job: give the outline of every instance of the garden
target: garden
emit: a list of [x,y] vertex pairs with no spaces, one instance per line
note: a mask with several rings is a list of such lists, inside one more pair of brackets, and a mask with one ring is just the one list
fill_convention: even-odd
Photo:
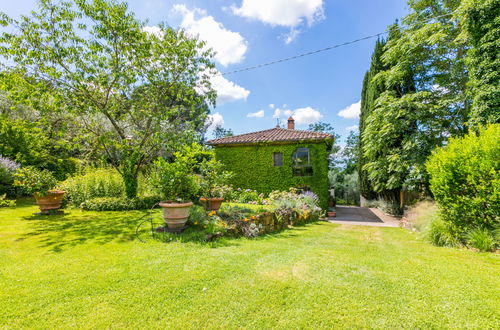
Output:
[[[378,39],[362,87],[359,134],[350,134],[343,148],[332,142],[319,147],[311,164],[295,173],[305,175],[314,172],[323,190],[318,198],[306,180],[284,181],[288,167],[281,167],[283,175],[260,180],[254,190],[247,186],[260,177],[234,178],[235,173],[264,164],[270,168],[293,162],[283,153],[268,149],[270,157],[257,160],[247,151],[264,145],[251,143],[242,150],[238,162],[217,157],[217,152],[206,144],[218,94],[211,82],[220,75],[214,61],[215,54],[203,40],[163,23],[153,28],[138,19],[125,2],[39,0],[37,10],[17,19],[0,12],[0,328],[500,328],[500,115],[497,65],[498,6],[495,1],[408,1],[410,13],[401,23],[389,26],[387,39]],[[334,224],[325,215],[336,204],[364,204],[401,217],[402,228]],[[308,131],[336,133],[330,123],[314,122]],[[445,11],[450,18],[434,22],[423,21]],[[327,200],[327,179],[338,195]],[[216,137],[233,133],[221,127],[214,131]],[[285,189],[270,188],[270,179],[284,184]],[[218,155],[235,153],[231,145]],[[414,196],[413,204],[405,204],[404,196]],[[292,144],[281,147],[293,152]]]
[[[137,235],[149,235],[142,232],[152,225],[150,236],[163,240],[173,239],[185,229],[189,228],[185,235],[200,240],[212,240],[225,236],[239,237],[244,236],[249,238],[318,220],[324,212],[318,205],[320,199],[310,191],[301,192],[292,188],[287,192],[275,191],[266,196],[254,190],[237,188],[227,185],[232,173],[223,169],[223,164],[216,160],[213,151],[195,143],[173,154],[170,162],[161,157],[146,170],[140,174],[138,189],[140,195],[133,198],[127,198],[123,181],[118,172],[110,167],[105,168],[85,167],[77,170],[77,174],[59,182],[50,171],[28,166],[23,168],[15,162],[4,157],[0,158],[0,167],[3,174],[3,189],[12,194],[24,196],[33,195],[41,211],[36,214],[48,216],[64,214],[64,208],[76,208],[86,211],[119,211],[142,210],[161,208],[163,212],[163,219],[154,211],[147,219],[148,223],[142,229],[138,218]],[[2,207],[15,207],[15,201],[5,199],[5,193],[2,197]]]

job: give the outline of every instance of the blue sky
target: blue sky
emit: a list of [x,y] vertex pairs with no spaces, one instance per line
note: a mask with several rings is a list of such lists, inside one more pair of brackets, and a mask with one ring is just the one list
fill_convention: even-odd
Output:
[[[130,9],[142,20],[148,20],[148,25],[152,27],[163,21],[174,27],[182,27],[206,40],[217,52],[215,59],[219,72],[226,72],[325,47],[381,32],[396,19],[404,16],[407,11],[406,0],[204,0],[175,1],[167,0],[129,0]],[[309,123],[318,120],[332,124],[337,132],[344,138],[358,123],[357,112],[363,76],[368,67],[375,39],[371,39],[318,54],[262,68],[216,78],[214,84],[219,93],[218,106],[212,110],[213,121],[223,123],[224,128],[231,128],[236,134],[270,128],[276,126],[276,118],[285,119],[292,113],[296,119],[296,128],[305,129]],[[15,18],[36,8],[36,0],[3,1],[0,10]]]

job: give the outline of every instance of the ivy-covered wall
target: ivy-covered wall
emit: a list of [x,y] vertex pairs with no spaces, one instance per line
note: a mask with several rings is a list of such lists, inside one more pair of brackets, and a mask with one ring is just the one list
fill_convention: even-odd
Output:
[[[274,190],[287,190],[291,187],[303,187],[308,186],[320,199],[322,209],[327,207],[328,193],[328,157],[332,142],[326,141],[315,143],[276,144],[258,145],[245,145],[237,146],[219,145],[215,147],[216,156],[218,160],[225,164],[226,168],[234,173],[232,181],[233,186],[244,189],[254,189],[259,192],[267,194]],[[313,168],[313,176],[293,176],[292,169],[292,156],[297,148],[310,148],[310,163]],[[280,151],[283,155],[281,167],[274,167],[273,154]]]

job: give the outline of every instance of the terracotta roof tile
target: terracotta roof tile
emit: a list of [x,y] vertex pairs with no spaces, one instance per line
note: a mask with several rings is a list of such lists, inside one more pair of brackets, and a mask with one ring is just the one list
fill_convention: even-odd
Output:
[[333,139],[333,135],[325,133],[291,129],[286,129],[277,127],[271,129],[255,132],[211,140],[206,143],[210,145],[233,144],[249,144],[269,142],[316,141],[330,140]]

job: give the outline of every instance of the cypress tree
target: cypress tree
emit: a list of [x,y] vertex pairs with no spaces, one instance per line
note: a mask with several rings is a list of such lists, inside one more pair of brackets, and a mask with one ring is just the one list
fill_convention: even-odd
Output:
[[358,163],[359,185],[360,194],[367,199],[373,199],[376,197],[376,193],[374,192],[369,180],[367,171],[363,167],[366,163],[366,159],[364,156],[362,137],[367,124],[366,121],[370,113],[375,107],[375,101],[385,89],[384,83],[374,82],[373,78],[380,72],[388,68],[383,64],[382,57],[386,41],[382,39],[376,40],[376,42],[371,61],[370,69],[366,73],[364,77],[361,98],[361,102],[359,126],[360,137],[358,151]]
[[496,0],[473,0],[464,3],[463,8],[463,15],[464,17],[462,27],[468,38],[469,44],[471,47],[467,55],[467,65],[469,70],[470,84],[472,91],[473,102],[472,106],[471,117],[469,121],[470,125],[474,127],[490,123],[496,123],[500,122],[500,59],[499,55],[500,43],[500,1]]

